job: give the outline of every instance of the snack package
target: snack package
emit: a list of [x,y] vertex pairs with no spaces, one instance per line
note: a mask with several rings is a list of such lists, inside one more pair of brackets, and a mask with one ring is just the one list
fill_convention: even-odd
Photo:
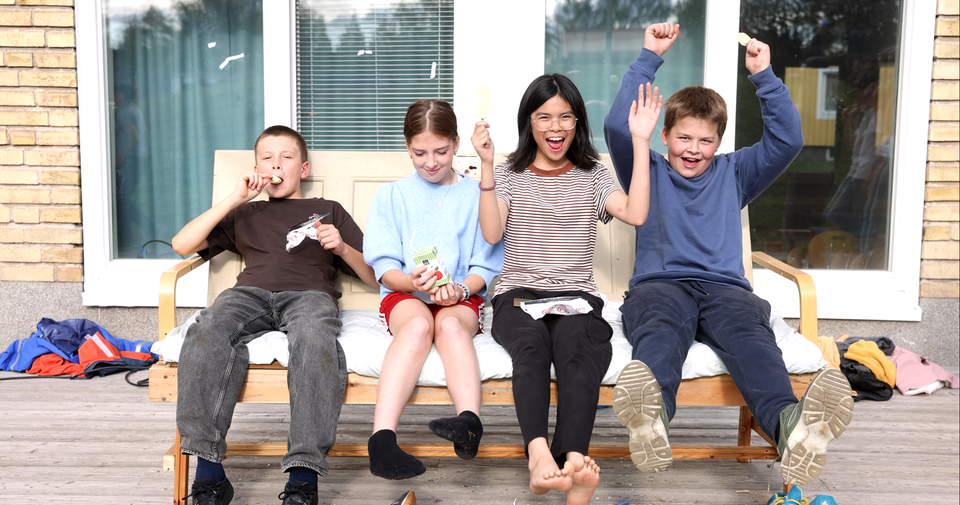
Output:
[[589,303],[584,298],[569,296],[563,297],[556,297],[525,301],[520,303],[520,307],[534,319],[539,319],[549,314],[560,315],[573,315],[589,313],[592,309]]
[[289,228],[286,237],[286,251],[289,252],[301,243],[306,238],[310,238],[314,240],[318,240],[317,235],[316,223],[329,215],[329,212],[322,215],[314,214],[308,219]]
[[414,262],[421,265],[426,265],[428,269],[426,273],[433,272],[437,279],[431,287],[434,288],[442,286],[451,282],[451,277],[443,262],[439,257],[435,246],[431,246],[417,250],[414,254]]

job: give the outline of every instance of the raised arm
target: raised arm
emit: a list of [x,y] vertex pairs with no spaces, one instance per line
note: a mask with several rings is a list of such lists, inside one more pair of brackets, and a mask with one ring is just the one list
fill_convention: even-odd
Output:
[[213,230],[230,212],[259,195],[267,183],[267,180],[257,173],[242,174],[238,181],[235,191],[183,227],[179,233],[171,240],[174,251],[181,255],[187,255],[208,248],[207,238]]
[[627,195],[618,190],[609,196],[606,205],[606,210],[615,217],[632,226],[640,226],[644,224],[648,215],[650,198],[650,140],[660,115],[663,99],[654,87],[651,93],[651,85],[648,81],[645,91],[642,85],[638,92],[638,98],[632,103],[628,119],[632,145],[633,159],[631,180]]
[[495,181],[493,171],[494,145],[489,133],[489,124],[482,120],[477,122],[471,140],[481,160],[481,176],[480,183],[481,191],[479,202],[479,221],[484,240],[491,244],[497,244],[502,239],[509,211],[505,203],[496,197],[495,189]]

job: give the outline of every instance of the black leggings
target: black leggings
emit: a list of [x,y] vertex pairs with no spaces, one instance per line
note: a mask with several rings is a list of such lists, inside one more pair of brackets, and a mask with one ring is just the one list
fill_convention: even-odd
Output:
[[[547,438],[550,400],[550,378],[551,364],[555,367],[558,393],[556,426],[550,451],[561,466],[567,452],[572,451],[587,454],[597,411],[600,384],[610,364],[612,353],[610,341],[613,329],[602,317],[603,300],[581,291],[541,291],[518,288],[494,297],[492,301],[494,308],[492,336],[510,354],[513,364],[513,396],[525,447],[533,440],[539,437]],[[538,299],[559,296],[578,296],[588,301],[593,309],[590,313],[579,315],[548,315],[536,320],[514,304],[514,298]]]

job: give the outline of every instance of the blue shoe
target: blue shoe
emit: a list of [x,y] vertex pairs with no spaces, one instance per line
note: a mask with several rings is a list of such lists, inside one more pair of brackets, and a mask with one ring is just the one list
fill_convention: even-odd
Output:
[[807,501],[802,499],[802,491],[799,486],[793,486],[788,493],[776,493],[768,500],[767,505],[808,505]]
[[837,505],[837,503],[832,496],[828,495],[819,495],[810,500],[810,505]]

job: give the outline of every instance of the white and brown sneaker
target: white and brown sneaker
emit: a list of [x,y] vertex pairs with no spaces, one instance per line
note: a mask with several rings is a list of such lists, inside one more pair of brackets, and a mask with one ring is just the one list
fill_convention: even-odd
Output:
[[662,408],[662,397],[659,384],[650,369],[641,361],[633,360],[626,365],[620,375],[613,393],[613,407],[621,424],[629,430],[630,439],[629,446],[632,462],[643,472],[658,472],[667,468],[672,464],[672,452],[668,439],[668,423],[665,419],[665,412]]

